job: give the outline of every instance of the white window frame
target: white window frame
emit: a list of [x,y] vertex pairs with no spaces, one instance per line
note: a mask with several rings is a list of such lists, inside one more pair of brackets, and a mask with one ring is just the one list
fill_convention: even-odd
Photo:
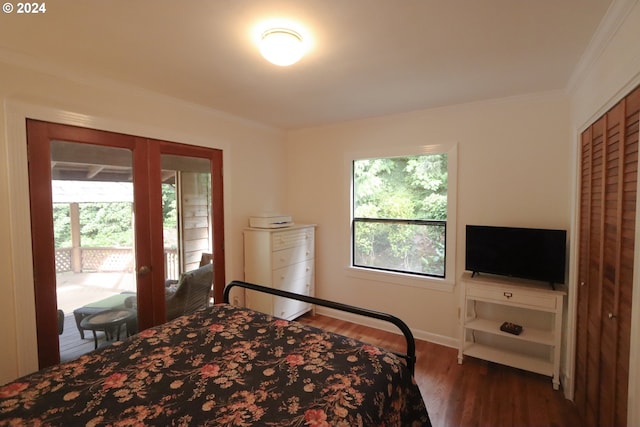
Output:
[[[391,283],[395,285],[408,286],[452,292],[455,284],[456,264],[457,206],[457,143],[442,143],[437,144],[407,147],[390,147],[347,153],[345,161],[346,181],[346,197],[348,209],[346,228],[349,237],[347,243],[346,253],[347,275],[351,277],[371,281]],[[353,220],[353,161],[377,158],[400,157],[435,154],[447,153],[447,169],[448,178],[447,199],[447,220],[445,266],[445,277],[441,278],[418,275],[407,273],[371,269],[364,267],[357,267],[353,265],[353,232],[352,228]]]

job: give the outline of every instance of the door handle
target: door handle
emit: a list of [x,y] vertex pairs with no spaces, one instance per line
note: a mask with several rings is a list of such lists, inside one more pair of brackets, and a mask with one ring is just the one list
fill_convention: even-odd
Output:
[[138,274],[141,275],[146,275],[150,273],[151,271],[151,267],[147,266],[141,266],[138,271]]

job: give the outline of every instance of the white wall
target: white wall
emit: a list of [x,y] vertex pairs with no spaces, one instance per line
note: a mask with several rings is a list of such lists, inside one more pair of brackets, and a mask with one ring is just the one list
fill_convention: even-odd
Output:
[[[613,5],[619,9],[621,22],[604,22],[603,29],[613,28],[600,34],[602,43],[593,47],[586,57],[588,61],[584,65],[582,72],[577,75],[570,96],[570,100],[573,134],[573,146],[574,158],[578,158],[578,144],[580,132],[598,118],[640,83],[640,3],[636,0],[615,1]],[[637,404],[640,400],[640,367],[637,362],[640,358],[640,276],[639,272],[640,268],[636,268],[633,291],[628,408],[628,426],[640,426],[640,409]],[[640,241],[640,206],[636,212],[636,242]],[[575,319],[576,295],[570,301],[570,313]],[[636,244],[635,257],[635,265],[640,267],[640,248]],[[573,193],[574,204],[578,205],[577,186]],[[573,361],[573,348],[569,353],[569,359]],[[574,207],[575,222],[577,228],[577,211]],[[571,323],[570,332],[574,328]],[[575,180],[577,184],[577,171]]]
[[38,70],[29,64],[18,63],[0,53],[0,169],[0,281],[0,325],[0,384],[37,369],[29,220],[24,118],[29,117],[223,149],[224,175],[226,280],[243,279],[242,256],[242,230],[251,214],[268,209],[275,210],[284,205],[284,137],[281,131],[125,86],[80,75],[63,74],[55,70]]
[[570,224],[571,164],[571,141],[568,100],[563,93],[544,94],[443,108],[337,124],[330,126],[293,131],[287,135],[287,175],[289,208],[296,222],[318,223],[316,288],[318,296],[385,311],[399,316],[409,324],[416,336],[449,345],[457,345],[458,331],[459,285],[451,292],[418,287],[391,285],[382,278],[370,281],[352,277],[346,268],[349,263],[349,184],[346,157],[348,153],[377,149],[388,145],[413,146],[456,142],[458,146],[457,253],[455,279],[460,277],[464,269],[464,226],[471,223],[497,225],[542,227],[568,229]]

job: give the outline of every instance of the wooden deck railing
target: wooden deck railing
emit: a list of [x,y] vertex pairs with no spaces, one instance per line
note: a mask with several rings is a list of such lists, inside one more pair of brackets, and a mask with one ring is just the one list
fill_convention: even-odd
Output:
[[[134,252],[132,248],[93,247],[90,248],[83,247],[79,248],[58,248],[55,253],[56,273],[71,272],[133,272],[135,269],[135,263]],[[164,261],[165,275],[167,279],[177,279],[179,275],[179,263],[177,249],[171,249],[165,248],[164,255]],[[74,256],[74,251],[77,251],[78,256]]]

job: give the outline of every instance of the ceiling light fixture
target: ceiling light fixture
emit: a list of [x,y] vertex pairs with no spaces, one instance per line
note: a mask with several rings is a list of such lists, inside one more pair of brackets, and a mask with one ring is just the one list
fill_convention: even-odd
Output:
[[299,61],[304,54],[305,48],[301,35],[295,31],[284,28],[275,28],[265,31],[262,35],[260,45],[260,51],[264,58],[275,65],[284,66],[289,66]]

